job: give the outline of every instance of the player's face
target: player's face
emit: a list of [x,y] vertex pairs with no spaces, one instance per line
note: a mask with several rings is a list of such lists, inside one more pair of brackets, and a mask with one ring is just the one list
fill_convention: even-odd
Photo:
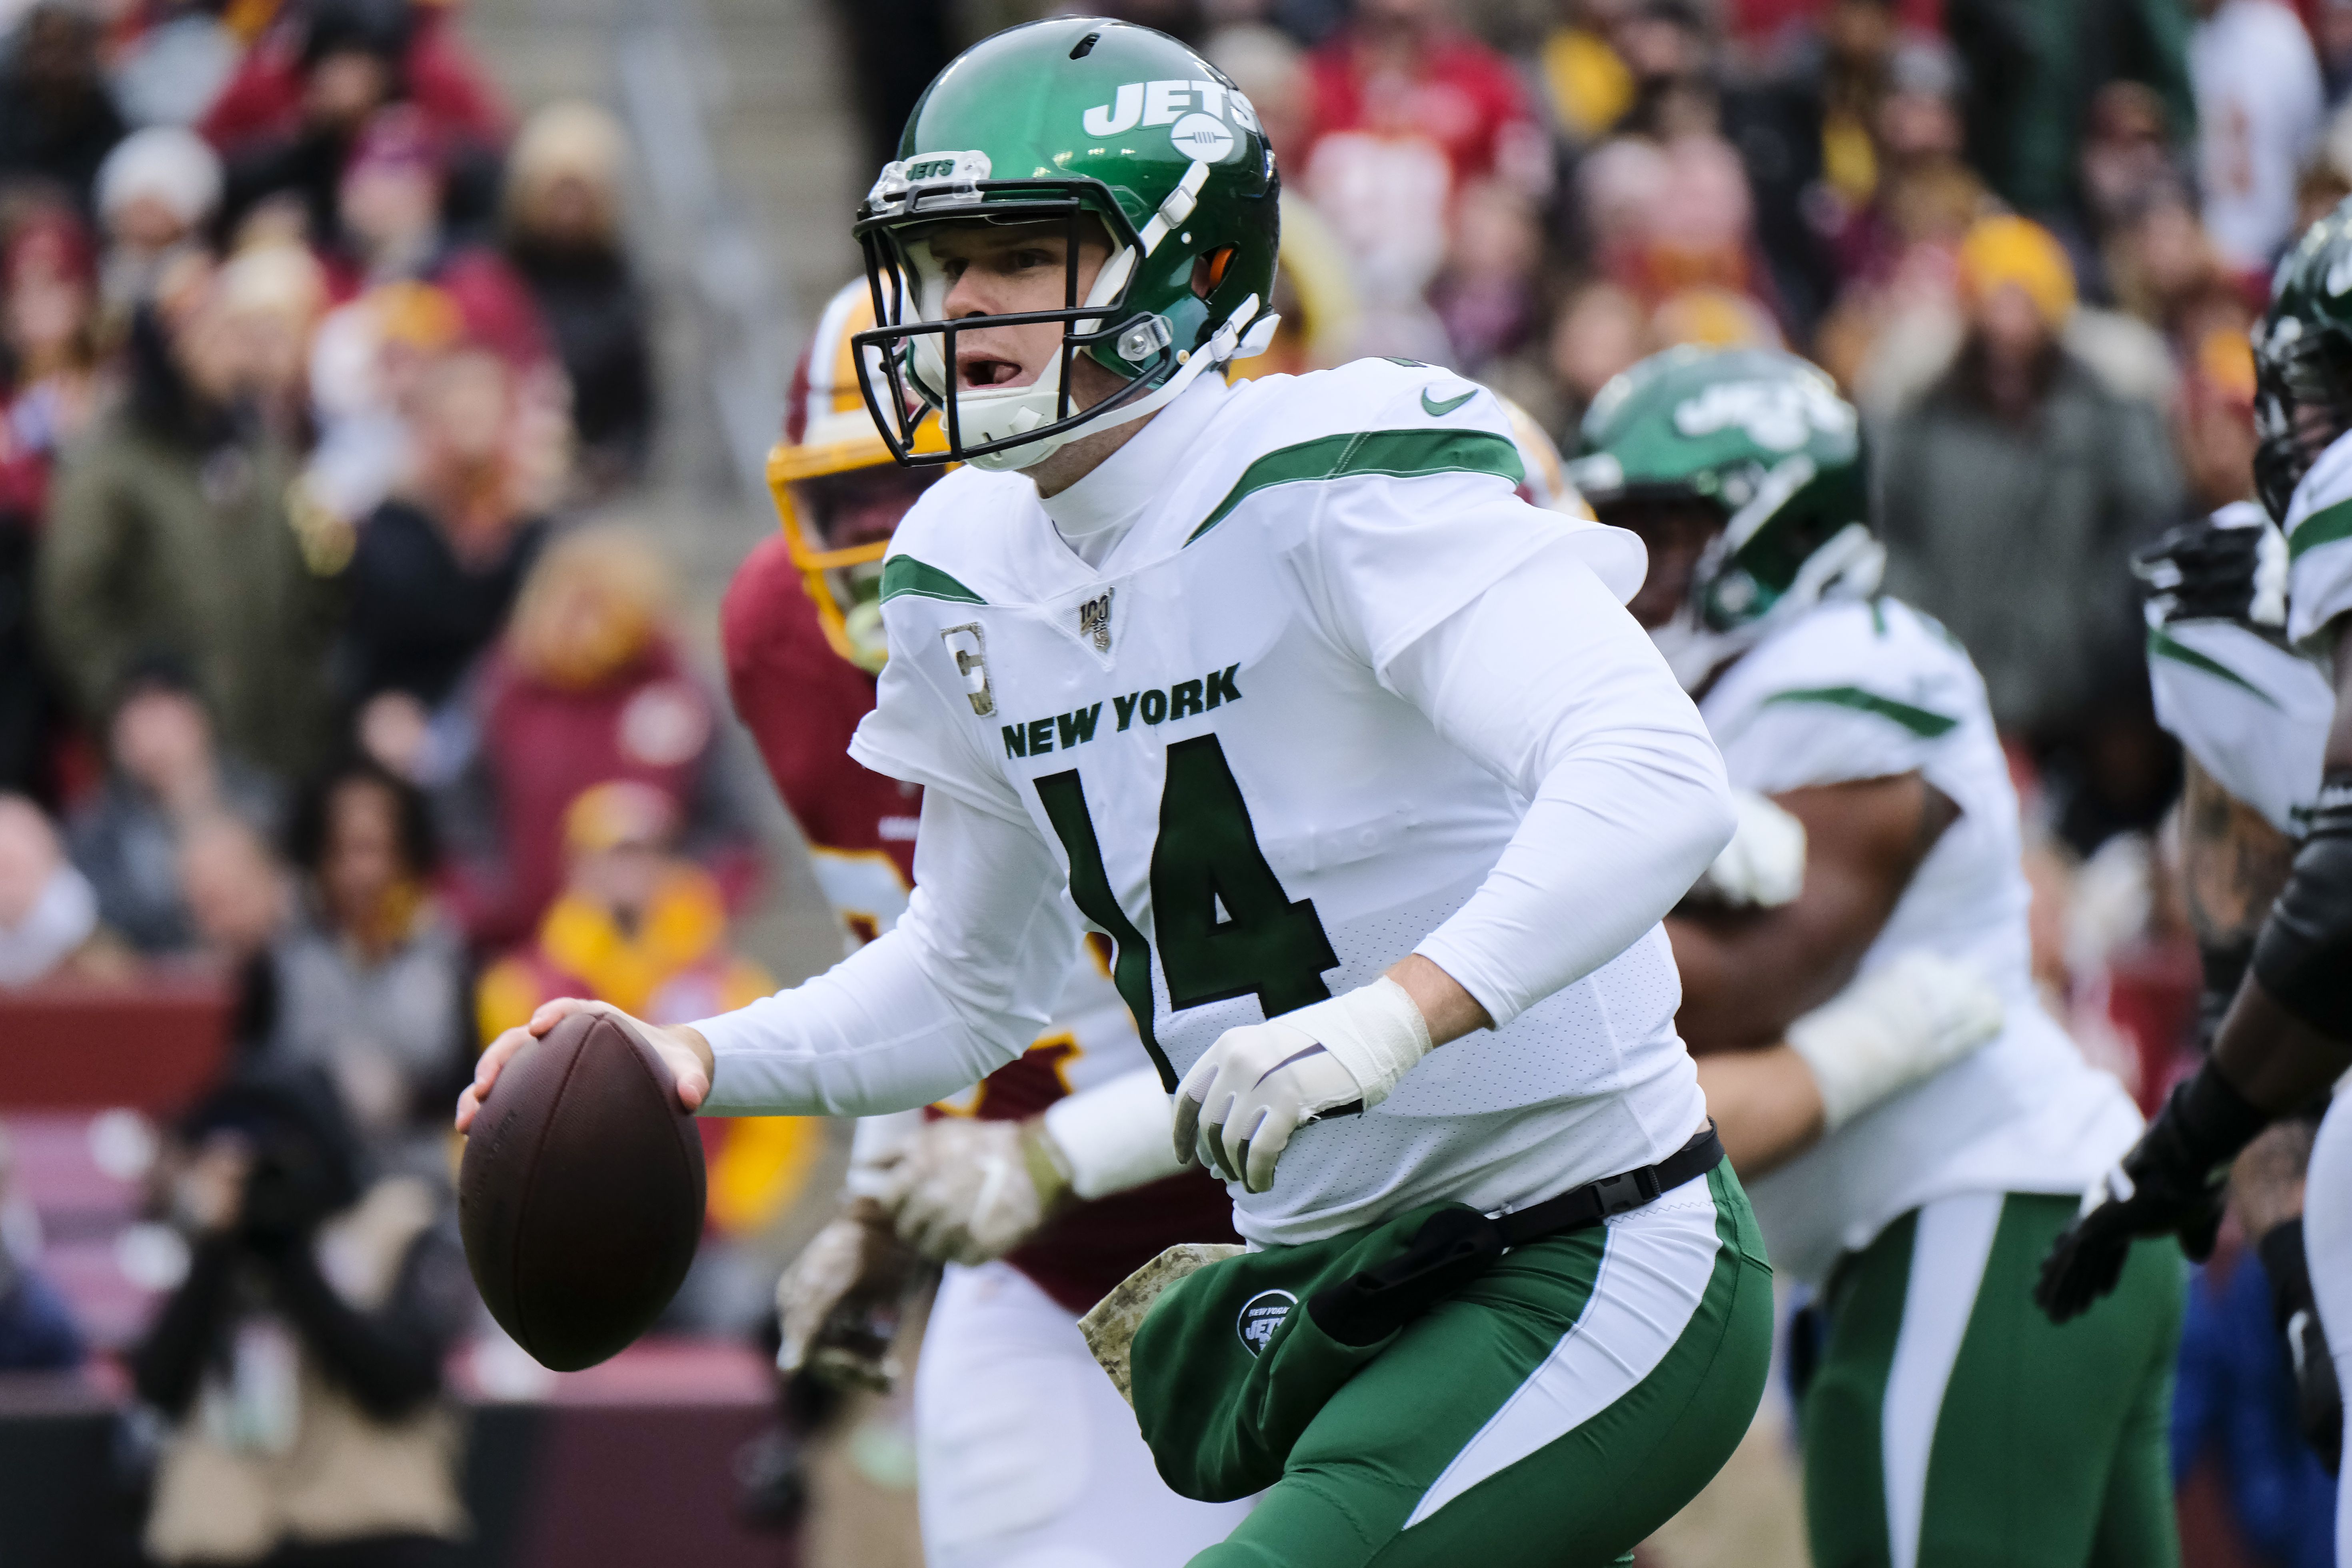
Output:
[[[944,225],[926,237],[929,248],[947,284],[942,313],[954,320],[1064,309],[1068,303],[1068,237],[1063,223],[1012,225],[976,223]],[[954,374],[960,388],[1028,385],[1055,363],[1061,346],[1063,324],[1050,322],[1017,327],[969,331],[957,334]],[[1108,243],[1097,237],[1081,241],[1076,268],[1076,297],[1083,300],[1109,254]]]
[[1709,502],[1694,500],[1622,501],[1597,510],[1601,522],[1627,529],[1641,537],[1649,553],[1647,576],[1627,607],[1645,631],[1665,625],[1690,598],[1693,581],[1701,558],[1726,524],[1722,512]]
[[795,506],[826,549],[840,550],[887,542],[898,524],[923,491],[945,471],[936,468],[908,468],[887,463],[801,481],[793,486]]

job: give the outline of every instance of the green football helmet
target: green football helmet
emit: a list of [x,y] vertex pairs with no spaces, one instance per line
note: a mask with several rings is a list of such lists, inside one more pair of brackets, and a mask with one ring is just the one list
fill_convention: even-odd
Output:
[[1698,562],[1687,602],[1654,636],[1686,687],[1694,687],[1725,660],[1827,596],[1862,597],[1876,591],[1885,552],[1869,529],[1858,416],[1823,372],[1794,355],[1772,351],[1684,346],[1653,355],[1610,381],[1594,399],[1580,427],[1583,455],[1570,466],[1570,478],[1605,522],[1615,506],[1639,501],[1701,501],[1719,511],[1725,525]]
[[[933,80],[911,115],[898,149],[862,204],[854,231],[863,246],[877,324],[856,338],[866,402],[900,463],[971,462],[988,468],[1028,468],[1078,435],[1139,418],[1167,403],[1196,376],[1266,348],[1277,320],[1269,312],[1278,239],[1278,175],[1254,109],[1229,79],[1181,43],[1151,29],[1108,19],[1059,17],[1005,29],[964,52]],[[927,240],[936,225],[977,220],[1004,223],[1061,222],[1070,255],[1062,309],[953,321],[943,317],[948,281]],[[961,329],[1059,323],[1062,351],[1053,366],[1024,386],[957,388],[951,370]],[[1068,372],[1079,353],[1117,374],[1125,384],[1093,407],[1074,408]],[[1082,299],[1076,260],[1080,238],[1105,230],[1113,252]],[[927,408],[940,410],[945,449],[919,451],[913,437]]]
[[2273,521],[2283,523],[2294,489],[2326,448],[2352,426],[2352,199],[2312,225],[2280,263],[2273,276],[2272,303],[2252,338],[2256,366],[2254,476],[2259,497]]

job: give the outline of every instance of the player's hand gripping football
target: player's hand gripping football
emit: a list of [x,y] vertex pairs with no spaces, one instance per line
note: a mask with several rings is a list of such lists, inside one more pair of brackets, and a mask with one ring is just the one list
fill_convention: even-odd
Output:
[[1270,1190],[1276,1162],[1297,1129],[1332,1112],[1368,1110],[1384,1100],[1398,1080],[1433,1047],[1430,1028],[1412,996],[1396,981],[1384,977],[1368,985],[1263,1023],[1229,1029],[1195,1062],[1176,1090],[1173,1134],[1178,1156],[1188,1163],[1196,1157],[1226,1181],[1239,1181],[1252,1193]]
[[894,1235],[888,1215],[871,1198],[857,1198],[813,1238],[778,1281],[775,1301],[782,1331],[777,1366],[788,1374],[806,1370],[824,1383],[891,1392],[903,1371],[892,1352],[906,1300],[919,1266],[917,1257]]
[[2196,1076],[2179,1086],[2138,1142],[2088,1191],[2079,1215],[2056,1240],[2042,1264],[2034,1299],[2054,1322],[2063,1323],[2080,1314],[2116,1287],[2135,1240],[2173,1234],[2188,1257],[2200,1262],[2210,1255],[2222,1216],[2229,1163],[2268,1120],[2220,1076],[2210,1061]]
[[547,1034],[566,1016],[583,1012],[601,1013],[618,1018],[638,1032],[671,1070],[680,1107],[689,1112],[698,1108],[709,1092],[714,1062],[707,1042],[692,1028],[658,1026],[638,1020],[604,1002],[563,997],[541,1005],[524,1026],[504,1031],[480,1054],[473,1080],[459,1096],[455,1124],[459,1132],[467,1131],[507,1062],[538,1037]]

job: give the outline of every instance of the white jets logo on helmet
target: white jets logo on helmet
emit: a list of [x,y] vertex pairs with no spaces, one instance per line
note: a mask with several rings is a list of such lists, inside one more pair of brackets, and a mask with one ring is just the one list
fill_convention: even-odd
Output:
[[1855,414],[1826,388],[1808,379],[1718,383],[1677,406],[1673,416],[1675,429],[1685,437],[1698,437],[1737,426],[1760,446],[1774,451],[1793,451],[1802,447],[1814,432],[1841,436],[1853,430]]
[[1220,83],[1196,79],[1130,82],[1118,87],[1111,102],[1087,109],[1082,124],[1088,136],[1104,138],[1120,135],[1138,128],[1171,127],[1170,137],[1179,151],[1198,162],[1215,163],[1232,156],[1241,142],[1230,126],[1252,132],[1260,130],[1257,116],[1244,95]]

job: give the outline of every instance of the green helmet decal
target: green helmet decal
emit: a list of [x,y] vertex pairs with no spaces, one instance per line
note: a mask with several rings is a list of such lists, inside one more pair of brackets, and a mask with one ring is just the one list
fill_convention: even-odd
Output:
[[1680,347],[1651,356],[1611,381],[1593,400],[1581,426],[1582,456],[1569,468],[1571,480],[1606,521],[1611,505],[1629,501],[1693,500],[1710,502],[1725,516],[1725,532],[1702,561],[1693,584],[1693,610],[1700,628],[1716,635],[1759,622],[1785,603],[1810,603],[1836,583],[1865,592],[1874,585],[1881,552],[1869,534],[1858,416],[1824,373],[1794,355],[1769,351]]
[[[1278,175],[1254,108],[1227,78],[1181,42],[1148,28],[1106,19],[1061,17],[1009,28],[968,49],[935,79],[910,116],[896,159],[886,166],[861,208],[855,230],[865,248],[878,325],[856,340],[866,398],[899,460],[1027,466],[1078,434],[1149,413],[1204,371],[1262,350],[1272,338],[1271,298],[1278,236]],[[924,234],[936,224],[1060,222],[1072,257],[1062,309],[965,320],[992,326],[1059,323],[1062,355],[1034,384],[958,389],[951,375],[957,324],[943,318],[944,279],[929,258]],[[1068,388],[1068,363],[1082,353],[1125,384],[1102,404],[1077,409]],[[1076,258],[1079,239],[1108,235],[1112,255],[1082,298]],[[940,409],[949,449],[917,455],[911,434],[924,406]],[[1195,276],[1210,279],[1205,297],[1195,292]]]
[[2294,490],[2325,448],[2352,426],[2352,198],[2307,228],[2273,273],[2272,303],[2252,338],[2257,374],[2255,479],[2259,496],[2273,520],[2283,522]]

